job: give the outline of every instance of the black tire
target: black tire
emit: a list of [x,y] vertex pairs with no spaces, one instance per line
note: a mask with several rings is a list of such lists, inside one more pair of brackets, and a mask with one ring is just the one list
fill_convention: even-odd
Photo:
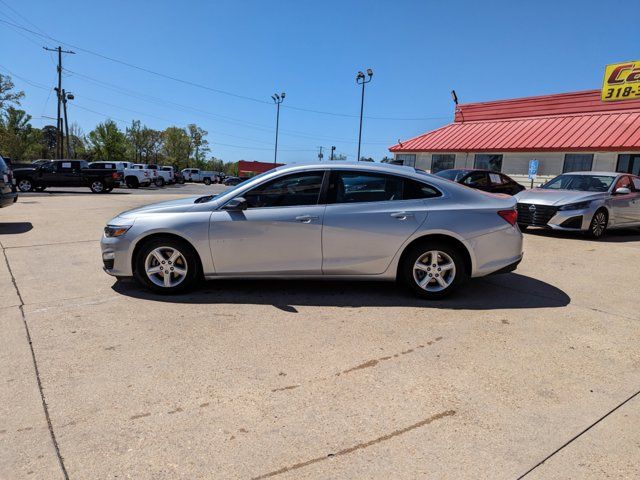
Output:
[[528,225],[522,224],[518,224],[518,226],[523,233],[528,227]]
[[41,192],[43,191],[48,187],[44,186],[38,186],[40,185],[36,186],[35,185],[34,190],[37,192]]
[[29,179],[22,179],[17,182],[17,186],[19,191],[24,193],[26,192],[30,192],[34,190],[34,186],[33,182]]
[[[195,251],[187,242],[170,237],[156,237],[144,243],[137,253],[135,260],[135,266],[134,277],[141,285],[157,293],[164,294],[175,294],[182,293],[192,290],[201,276],[199,260]],[[165,280],[162,271],[150,276],[160,283],[155,283],[146,272],[146,268],[147,258],[150,257],[150,261],[158,263],[157,267],[164,268],[174,268],[169,264],[160,265],[152,256],[152,252],[157,249],[160,249],[165,261],[170,261],[165,255],[172,250],[180,253],[181,257],[176,261],[174,267],[186,269],[186,273],[180,282],[172,286],[164,286],[160,284]],[[178,280],[174,273],[169,273],[170,281]]]
[[603,237],[606,231],[608,224],[608,213],[606,209],[602,208],[596,211],[590,223],[589,228],[586,233],[586,236],[591,239],[597,240]]
[[204,184],[207,185],[211,185],[211,183],[212,183],[210,178],[204,178],[203,181]]
[[[400,270],[400,275],[402,279],[417,296],[431,300],[440,299],[449,295],[461,284],[469,278],[466,270],[463,253],[454,245],[439,240],[431,241],[427,240],[414,246],[404,255]],[[413,271],[419,259],[424,268]],[[439,269],[452,263],[454,267],[443,271]],[[437,278],[441,278],[447,285],[443,286]],[[437,252],[437,259],[434,263],[433,252]],[[423,286],[418,282],[426,281]]]
[[128,177],[125,182],[128,188],[135,189],[139,188],[139,182],[137,178],[135,177]]
[[165,181],[163,177],[158,177],[155,182],[156,186],[160,187],[164,187],[165,183]]
[[93,180],[90,185],[90,190],[94,193],[104,193],[106,187],[105,186],[104,182],[101,180]]
[[178,183],[182,185],[185,184],[185,180],[183,177]]

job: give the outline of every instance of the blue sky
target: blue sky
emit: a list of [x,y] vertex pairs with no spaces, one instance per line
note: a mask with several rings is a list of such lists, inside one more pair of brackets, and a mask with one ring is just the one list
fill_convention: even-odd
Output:
[[[276,111],[269,97],[275,92],[286,91],[280,122],[279,161],[290,162],[316,160],[319,145],[356,158],[360,91],[355,82],[356,71],[370,67],[374,70],[373,81],[367,85],[362,154],[380,160],[398,138],[405,139],[450,122],[454,111],[449,92],[455,87],[461,103],[599,88],[605,64],[638,58],[637,2],[552,1],[504,2],[450,1],[232,1],[121,1],[99,2],[68,0],[63,3],[63,22],[59,2],[0,0],[0,18],[81,48],[206,87],[250,98],[239,98],[143,72],[72,47],[78,54],[65,56],[63,86],[77,96],[70,108],[70,119],[87,131],[110,116],[124,128],[134,117],[155,129],[196,123],[208,131],[213,155],[228,161],[243,159],[272,161]],[[57,43],[0,23],[1,72],[8,70],[30,82],[14,77],[15,84],[27,93],[22,106],[34,117],[33,124],[39,127],[52,122],[45,116],[55,116],[55,97],[49,92],[56,80],[54,56],[42,50],[43,45],[55,47]]]

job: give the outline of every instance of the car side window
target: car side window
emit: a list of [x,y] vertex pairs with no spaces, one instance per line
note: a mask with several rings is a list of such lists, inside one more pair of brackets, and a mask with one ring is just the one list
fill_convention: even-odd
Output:
[[433,187],[424,183],[409,179],[403,179],[403,188],[402,199],[405,200],[429,198],[437,197],[441,195],[439,191]]
[[327,203],[343,203],[376,202],[402,199],[402,189],[403,179],[400,177],[370,172],[350,171],[334,171],[331,175]]
[[483,172],[472,172],[468,177],[464,179],[462,183],[469,186],[479,187],[483,187],[488,186],[488,182],[486,174]]
[[632,179],[634,187],[636,192],[640,192],[640,177],[633,177]]
[[242,195],[246,199],[248,208],[282,207],[293,206],[316,205],[319,199],[324,173],[321,169],[320,171],[307,172],[288,175],[274,179],[251,190]]
[[502,176],[496,173],[489,173],[489,179],[491,184],[494,185],[501,185],[507,182],[504,182]]

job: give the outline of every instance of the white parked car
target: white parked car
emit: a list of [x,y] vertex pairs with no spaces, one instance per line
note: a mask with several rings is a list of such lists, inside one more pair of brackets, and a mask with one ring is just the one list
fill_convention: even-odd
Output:
[[197,182],[201,182],[208,185],[217,181],[218,177],[217,172],[210,171],[206,171],[194,168],[186,168],[181,171],[186,181]]
[[148,168],[152,170],[156,176],[155,178],[155,182],[158,187],[162,187],[166,184],[172,183],[172,177],[173,179],[172,172],[161,169],[158,165],[152,164],[148,164]]
[[93,168],[100,168],[99,165],[104,166],[101,168],[114,168],[123,174],[124,183],[130,188],[148,187],[152,181],[152,173],[147,169],[134,168],[133,164],[129,162],[118,161],[114,162],[102,161],[97,161],[90,164],[96,166]]
[[168,172],[169,176],[168,184],[172,184],[176,183],[176,174],[175,170],[173,166],[160,166],[160,171],[163,172]]

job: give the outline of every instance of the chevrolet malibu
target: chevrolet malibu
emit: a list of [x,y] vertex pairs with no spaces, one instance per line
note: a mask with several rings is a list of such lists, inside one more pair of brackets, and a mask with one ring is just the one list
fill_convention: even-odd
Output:
[[573,172],[559,175],[539,188],[524,191],[516,195],[518,206],[518,222],[521,229],[531,226],[548,228],[558,230],[581,232],[594,239],[601,238],[607,229],[624,228],[640,226],[640,177],[623,173],[601,172]]
[[510,197],[484,193],[408,167],[376,164],[330,162],[323,164],[283,166],[250,179],[219,195],[184,199],[155,204],[122,213],[108,222],[101,243],[104,271],[116,277],[134,277],[143,286],[160,293],[178,293],[190,289],[201,279],[240,277],[247,278],[302,278],[402,280],[419,296],[432,300],[447,295],[469,278],[514,270],[522,258],[522,235],[517,225],[516,201]]

